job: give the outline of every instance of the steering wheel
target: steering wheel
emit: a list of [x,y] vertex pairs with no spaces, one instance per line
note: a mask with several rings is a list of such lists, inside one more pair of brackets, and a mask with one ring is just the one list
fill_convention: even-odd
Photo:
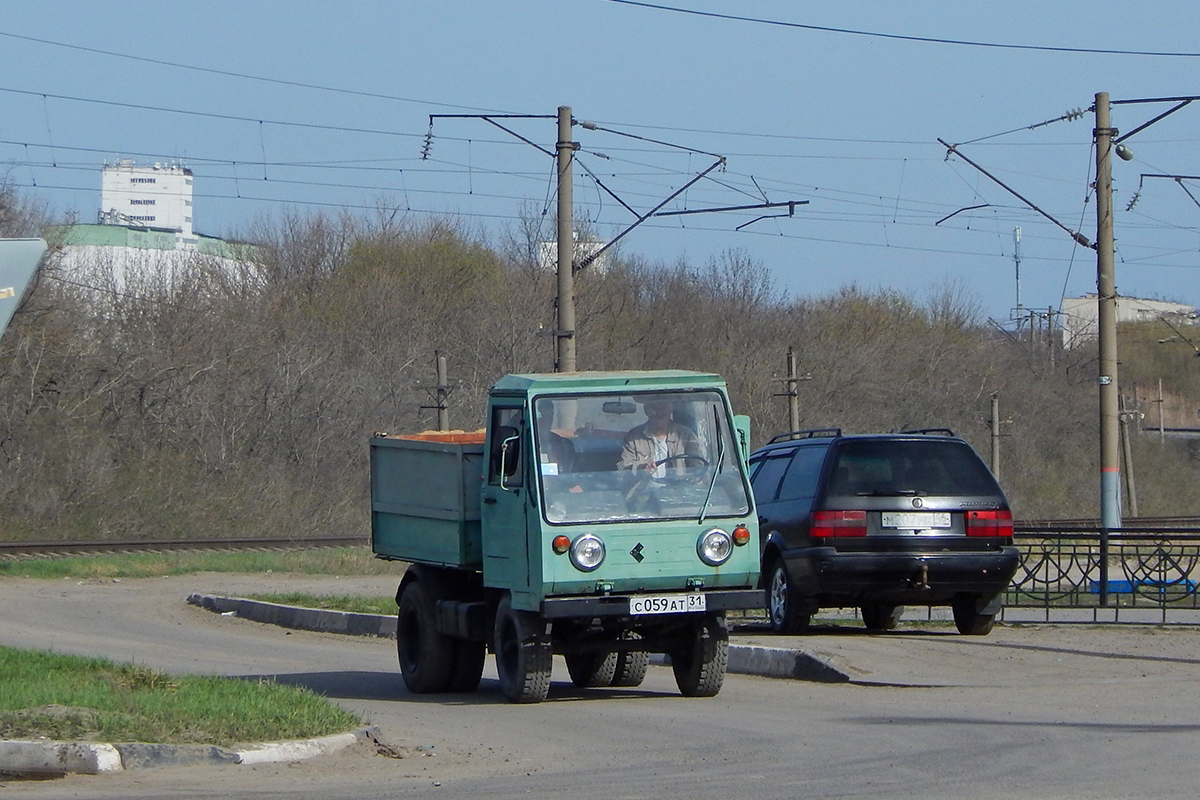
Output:
[[662,459],[655,462],[655,467],[661,466],[680,459],[694,459],[701,462],[702,466],[709,466],[710,462],[702,456],[694,454],[677,454]]

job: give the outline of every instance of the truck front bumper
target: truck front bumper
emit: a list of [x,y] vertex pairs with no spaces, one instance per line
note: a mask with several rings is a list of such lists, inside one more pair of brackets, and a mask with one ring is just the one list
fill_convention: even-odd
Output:
[[[636,595],[622,594],[545,598],[541,604],[541,613],[544,618],[550,619],[625,616],[631,616],[631,599]],[[764,592],[760,589],[722,589],[695,592],[704,595],[706,612],[756,609],[764,608]],[[642,595],[683,595],[689,592],[663,593],[646,592]]]

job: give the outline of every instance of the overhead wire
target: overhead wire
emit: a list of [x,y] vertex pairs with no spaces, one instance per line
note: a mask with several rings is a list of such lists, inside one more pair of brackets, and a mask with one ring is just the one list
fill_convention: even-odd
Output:
[[[335,126],[277,120],[270,120],[241,116],[157,107],[143,104],[124,103],[19,90],[0,89],[4,91],[16,91],[23,94],[42,97],[44,105],[47,98],[107,104],[117,107],[137,109],[160,113],[178,113],[240,122],[255,123],[261,128],[263,124],[271,124],[330,131],[336,133],[349,133],[396,136],[411,138],[422,138],[422,134],[409,133],[348,126]],[[870,143],[930,146],[930,142],[919,142],[859,139],[845,139],[834,137],[817,137],[786,134],[758,134],[746,133],[746,137],[755,136],[765,139],[812,141],[825,141],[833,143]],[[819,192],[826,201],[871,207],[878,205],[877,195],[865,192],[856,193],[812,187],[811,192]],[[233,196],[212,194],[197,196],[227,199],[256,200],[260,202],[274,202],[286,204],[352,208],[372,208],[372,206],[338,203],[265,198],[243,197],[240,191]],[[272,179],[271,183],[328,187],[364,191],[396,191],[391,187],[373,187],[344,183],[332,183],[286,179]],[[681,175],[682,171],[625,158],[623,164],[641,167],[646,170],[641,176],[642,180],[653,177],[664,179]],[[289,84],[304,88],[328,91],[342,91],[334,87],[286,81],[276,81],[255,76],[196,67],[199,71],[209,71],[234,77]],[[728,172],[725,176],[730,180],[713,182],[729,190],[758,197],[747,188],[743,190],[737,186],[735,179],[748,180],[747,187],[754,182],[752,174]],[[741,153],[742,157],[775,158],[810,158],[845,159],[850,157],[833,155],[823,156],[804,154],[770,153]],[[497,176],[522,178],[541,181],[544,174],[509,170],[492,170],[492,174]],[[910,216],[907,207],[907,199],[902,206],[897,197],[895,212],[896,221],[892,224],[910,224],[902,220],[921,219],[919,215]],[[263,158],[257,166],[280,165],[294,166],[300,168],[318,168],[318,165],[289,161],[270,161],[265,156],[265,145],[263,145]],[[237,181],[236,170],[238,164],[253,165],[252,161],[241,159],[214,159],[206,163],[220,164],[232,167],[235,171],[235,176],[220,179]],[[433,190],[405,187],[404,192],[435,194],[451,196],[470,196],[471,192],[464,194],[450,190]],[[361,169],[370,169],[394,172],[403,178],[406,171],[411,175],[424,172],[416,168],[382,167],[354,167]],[[657,153],[661,155],[662,151],[649,148],[615,147],[608,150],[630,154],[639,153]],[[424,102],[408,98],[345,90],[347,94],[354,94],[408,102]],[[807,209],[806,218],[837,220],[839,216]],[[630,127],[652,130],[702,131],[701,129],[677,128],[662,126],[635,126]],[[666,188],[671,185],[669,180],[643,180],[645,186],[653,188]],[[463,215],[492,219],[516,219],[520,217],[502,214],[468,214]],[[519,195],[485,194],[475,192],[475,196],[507,200],[521,199]],[[906,164],[908,156],[891,158],[859,156],[855,160],[898,160]],[[132,56],[89,48],[78,48],[108,55],[144,60]],[[472,178],[476,171],[481,171],[472,158],[466,168],[468,177]],[[628,136],[633,139],[658,144],[667,144],[647,137]],[[736,132],[704,131],[711,134],[735,136],[744,135]],[[650,198],[654,195],[648,190],[643,193],[630,193],[631,197],[640,196]],[[836,240],[841,243],[874,246],[873,243]],[[32,146],[50,147],[52,153],[57,149],[70,149],[51,144]],[[636,173],[622,173],[622,179],[638,179]],[[856,216],[851,212],[843,212],[841,219],[852,220]],[[453,137],[439,137],[451,141],[464,142],[473,140]],[[691,230],[724,230],[719,228],[707,228],[703,226],[693,226]],[[169,66],[188,68],[192,67],[171,62],[161,62]],[[488,144],[512,144],[504,140],[490,140]],[[1078,146],[1078,143],[1048,143],[1063,146]],[[449,166],[462,166],[451,161],[437,162]],[[88,151],[109,153],[113,151],[93,148]],[[810,241],[823,241],[812,237],[798,237]],[[463,108],[449,104],[429,103],[435,105]],[[33,40],[48,44],[62,44],[43,40]],[[1004,134],[994,134],[982,139],[990,139]],[[861,200],[849,200],[848,196],[858,196]],[[747,231],[753,235],[765,235],[757,231]],[[51,160],[52,167],[57,168],[56,158]],[[331,160],[326,168],[336,168]],[[1043,176],[1036,176],[1043,179],[1060,180]],[[1010,209],[1002,213],[1015,213],[1015,209]],[[783,237],[796,238],[784,232]],[[40,188],[70,188],[45,186]],[[20,143],[27,148],[30,143]],[[154,59],[143,59],[155,63]],[[1028,126],[1017,130],[1028,130]],[[984,255],[970,253],[964,255]],[[618,163],[623,160],[617,156]],[[448,170],[446,174],[455,174]],[[14,38],[31,38],[18,36]],[[948,207],[943,203],[942,208]],[[1010,174],[1023,174],[1014,172]]]
[[607,0],[619,4],[695,16],[805,30],[922,43],[1013,50],[1084,54],[1162,57],[1200,58],[1200,52],[1183,52],[1035,45],[900,34],[800,23],[741,15],[704,11],[635,0]]

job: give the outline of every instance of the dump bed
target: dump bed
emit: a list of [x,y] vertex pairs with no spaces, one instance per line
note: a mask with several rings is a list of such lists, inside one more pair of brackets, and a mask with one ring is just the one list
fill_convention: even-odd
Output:
[[404,436],[377,433],[371,440],[372,547],[377,556],[389,559],[474,569],[482,569],[480,511],[480,487],[483,471],[484,431],[466,433],[431,432]]

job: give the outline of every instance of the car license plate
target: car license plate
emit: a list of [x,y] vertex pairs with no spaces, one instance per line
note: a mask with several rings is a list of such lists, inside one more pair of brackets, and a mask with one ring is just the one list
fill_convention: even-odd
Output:
[[951,512],[881,512],[881,525],[886,528],[891,528],[915,530],[941,528],[951,528]]
[[640,596],[630,598],[630,614],[637,615],[680,613],[702,612],[706,610],[706,596],[698,592],[690,593]]

